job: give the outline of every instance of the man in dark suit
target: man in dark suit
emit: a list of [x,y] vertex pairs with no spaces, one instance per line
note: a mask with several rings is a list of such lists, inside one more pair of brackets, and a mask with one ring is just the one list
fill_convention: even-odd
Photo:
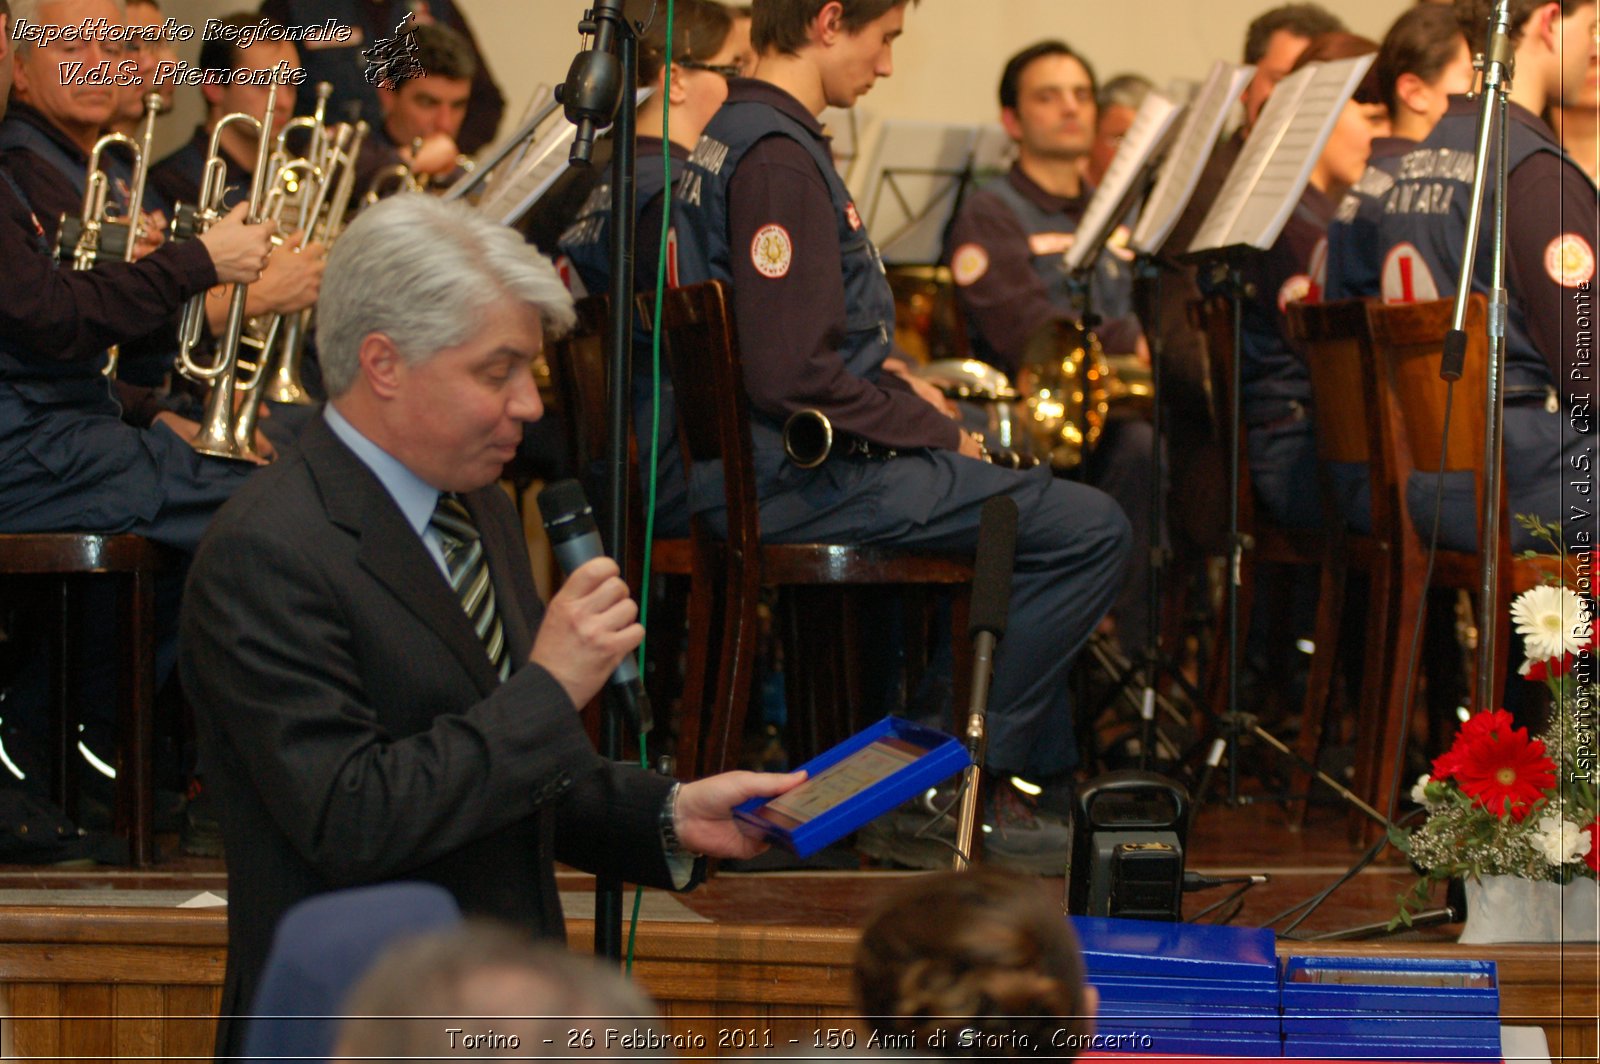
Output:
[[750,796],[782,793],[801,777],[732,773],[684,784],[604,761],[587,741],[578,713],[643,636],[627,588],[609,558],[578,568],[546,607],[537,598],[518,517],[494,481],[542,406],[529,369],[546,327],[563,328],[574,319],[570,299],[550,264],[517,237],[459,205],[403,194],[364,212],[336,244],[318,305],[318,336],[331,403],[302,435],[298,450],[264,471],[219,514],[192,564],[182,625],[181,674],[196,713],[206,777],[218,800],[229,862],[229,953],[218,1054],[237,1053],[242,1029],[225,1018],[247,1011],[277,917],[303,897],[352,885],[404,879],[436,882],[452,892],[466,914],[499,917],[559,939],[564,929],[553,867],[555,860],[649,885],[682,889],[692,882],[693,855],[749,856],[765,847],[736,829],[729,809]]

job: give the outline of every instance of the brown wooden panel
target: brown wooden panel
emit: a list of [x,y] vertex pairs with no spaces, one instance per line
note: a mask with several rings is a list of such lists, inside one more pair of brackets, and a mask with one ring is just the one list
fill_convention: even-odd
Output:
[[[11,1011],[17,1019],[11,1021],[12,1048],[19,1057],[52,1057],[60,1055],[60,1023],[58,1018],[62,1012],[59,985],[43,983],[20,983],[9,986]],[[36,1019],[26,1019],[22,1017],[39,1017]]]
[[217,1013],[220,1007],[220,986],[171,986],[166,989],[166,1018],[164,1036],[164,1051],[168,1059],[210,1059],[214,1047]]
[[137,985],[125,984],[114,987],[112,993],[112,1012],[114,1016],[112,1035],[115,1055],[120,1058],[129,1057],[155,1058],[163,1053],[163,1039],[165,995],[162,987],[153,985]]
[[171,909],[95,907],[87,911],[81,908],[52,906],[7,906],[4,941],[11,942],[81,943],[132,944],[142,946],[162,944],[225,947],[227,938],[225,909]]
[[88,1061],[102,1061],[111,1059],[113,1052],[113,1023],[112,988],[106,984],[77,984],[65,984],[61,990],[60,1051],[67,1058]]
[[0,980],[34,978],[43,973],[61,983],[100,983],[123,982],[149,984],[154,979],[171,984],[221,984],[226,957],[223,950],[185,947],[117,945],[113,946],[66,944],[27,944],[0,944]]

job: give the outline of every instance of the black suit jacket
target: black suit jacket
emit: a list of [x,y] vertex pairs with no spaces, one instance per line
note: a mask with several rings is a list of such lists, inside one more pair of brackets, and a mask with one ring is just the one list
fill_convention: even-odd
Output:
[[502,685],[439,567],[379,481],[318,416],[293,452],[254,477],[219,513],[196,554],[185,593],[180,664],[185,690],[196,712],[203,777],[219,803],[229,867],[229,949],[218,1054],[238,1053],[244,1026],[227,1018],[247,1013],[277,919],[294,903],[318,892],[396,879],[432,881],[452,891],[466,913],[503,918],[556,938],[564,932],[552,861],[670,888],[657,819],[671,781],[604,761],[589,744],[576,709],[552,675],[526,661],[542,614],[515,511],[497,486],[465,498],[482,535],[515,672]]

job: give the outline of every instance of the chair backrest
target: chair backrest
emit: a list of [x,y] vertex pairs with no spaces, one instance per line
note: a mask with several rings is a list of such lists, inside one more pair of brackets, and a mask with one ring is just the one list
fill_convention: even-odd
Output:
[[551,370],[563,408],[568,446],[574,468],[584,477],[604,458],[606,447],[606,398],[608,297],[600,295],[579,300],[576,305],[577,322],[570,332],[547,347]]
[[1385,377],[1381,376],[1370,333],[1365,301],[1358,299],[1325,303],[1291,302],[1285,309],[1290,336],[1306,347],[1312,390],[1319,458],[1327,462],[1365,464],[1369,475],[1373,529],[1379,535],[1399,532],[1403,504],[1393,430],[1393,399]]
[[[1426,473],[1440,469],[1447,385],[1439,376],[1444,341],[1451,324],[1453,300],[1409,304],[1368,304],[1367,313],[1375,352],[1401,412],[1407,443],[1416,467]],[[1476,292],[1470,297],[1465,325],[1468,344],[1462,375],[1451,406],[1451,429],[1444,458],[1444,471],[1471,471],[1475,476],[1481,511],[1485,432],[1484,400],[1487,377],[1486,300]]]
[[[677,423],[688,472],[698,463],[722,462],[728,527],[725,544],[736,556],[751,557],[759,551],[760,531],[748,402],[727,286],[717,279],[696,285],[668,290],[664,295],[660,324],[677,406]],[[640,294],[638,305],[641,317],[648,322],[654,315],[654,295]]]

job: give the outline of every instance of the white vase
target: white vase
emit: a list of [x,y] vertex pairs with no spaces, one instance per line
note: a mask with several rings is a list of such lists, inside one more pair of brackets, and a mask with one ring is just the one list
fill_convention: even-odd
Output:
[[1577,878],[1565,886],[1557,883],[1536,881],[1514,876],[1495,875],[1466,880],[1467,920],[1458,941],[1465,944],[1528,942],[1591,942],[1597,940],[1597,916],[1600,912],[1600,895],[1595,878]]

